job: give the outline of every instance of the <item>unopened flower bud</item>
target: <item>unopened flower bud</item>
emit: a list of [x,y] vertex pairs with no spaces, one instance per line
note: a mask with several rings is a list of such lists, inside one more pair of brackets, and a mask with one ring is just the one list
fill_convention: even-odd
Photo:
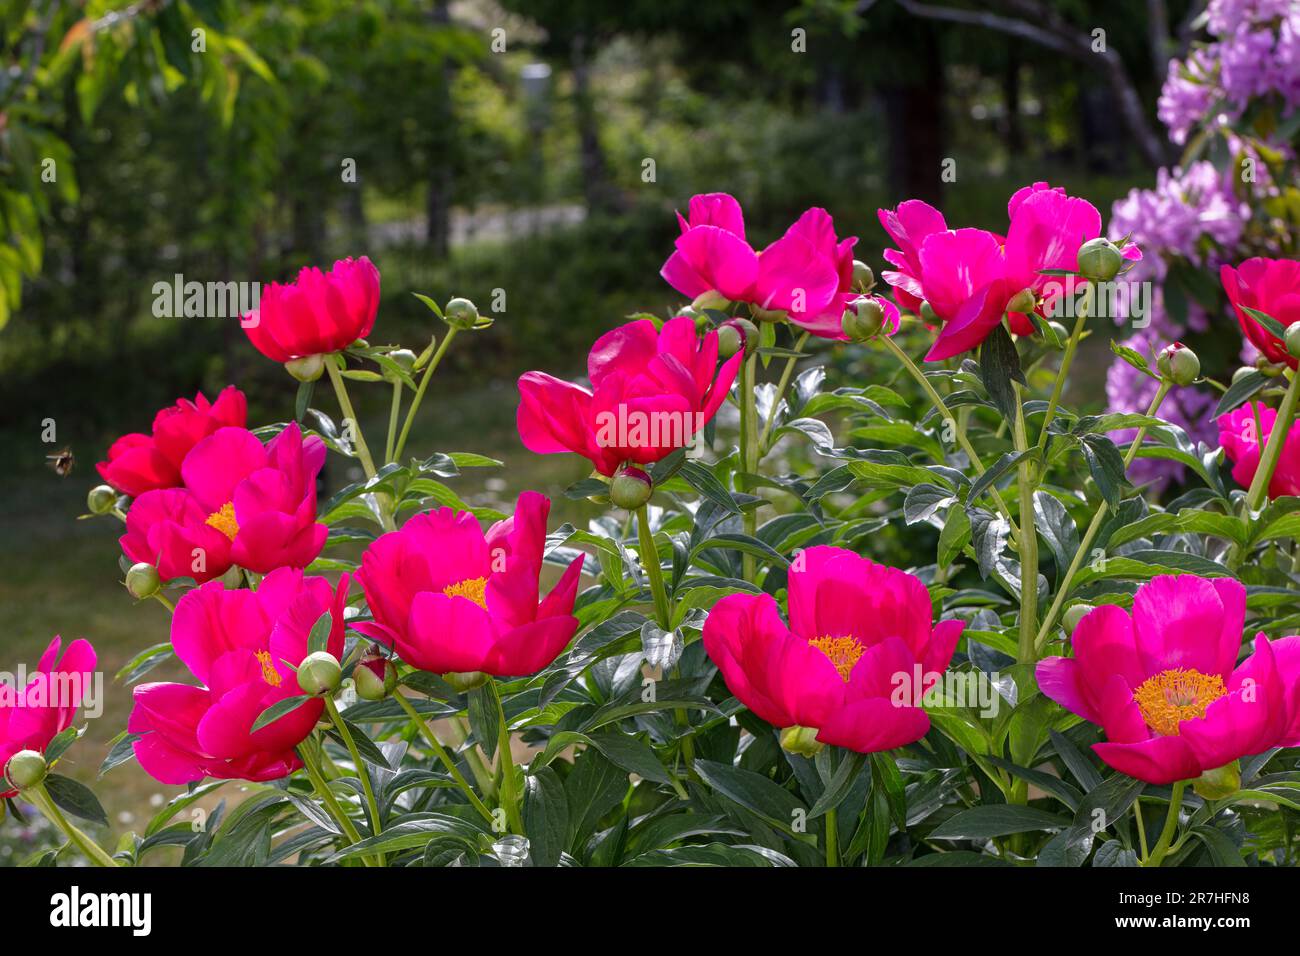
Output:
[[318,651],[306,656],[297,669],[297,683],[304,693],[313,696],[322,696],[333,692],[340,684],[342,673],[339,661],[327,651]]
[[786,751],[808,757],[813,757],[826,746],[816,739],[818,729],[793,725],[782,730],[780,734],[780,744]]
[[126,587],[131,596],[140,601],[154,596],[159,590],[161,586],[161,580],[157,570],[154,566],[145,562],[140,562],[133,565],[127,572],[125,582]]
[[242,587],[244,580],[243,570],[238,565],[233,565],[217,579],[222,583],[223,588],[227,590],[233,590]]
[[19,790],[23,790],[40,784],[45,778],[47,771],[47,764],[43,755],[36,750],[25,749],[13,754],[4,767],[4,777],[11,786]]
[[923,322],[930,326],[936,326],[940,324],[940,320],[931,305],[927,302],[923,301],[920,306],[919,313]]
[[1067,635],[1072,635],[1075,629],[1083,618],[1094,609],[1092,605],[1085,603],[1077,603],[1072,605],[1066,610],[1062,616],[1062,623]]
[[1287,328],[1284,341],[1285,346],[1289,354],[1293,357],[1300,357],[1300,321],[1292,324]]
[[310,382],[318,380],[324,372],[324,356],[317,354],[293,359],[284,363],[284,367],[294,379],[300,382]]
[[841,326],[844,333],[851,340],[857,342],[866,342],[880,332],[885,320],[885,310],[876,297],[863,295],[854,300],[844,312],[841,319]]
[[1048,324],[1055,334],[1058,340],[1062,343],[1063,348],[1070,337],[1070,332],[1060,323],[1056,321],[1049,321]]
[[875,285],[874,271],[864,261],[854,259],[852,265],[852,283],[854,289],[865,293],[870,291]]
[[472,329],[477,323],[479,319],[479,313],[474,303],[467,298],[457,297],[449,301],[444,310],[445,321],[454,328],[461,330]]
[[718,330],[719,342],[719,356],[724,359],[732,357],[743,348],[746,356],[751,355],[757,346],[759,338],[758,327],[748,320],[737,318],[726,321]]
[[703,312],[707,310],[724,311],[730,306],[731,301],[715,290],[710,290],[696,297],[692,304],[692,308],[699,312]]
[[397,684],[397,671],[391,660],[381,653],[377,645],[373,645],[359,659],[353,672],[353,678],[357,694],[362,700],[375,701],[384,699],[394,692]]
[[480,671],[472,671],[468,672],[450,672],[442,675],[444,680],[458,693],[464,693],[482,686],[490,679],[490,675]]
[[1239,762],[1235,761],[1225,766],[1206,771],[1193,781],[1193,791],[1204,800],[1216,800],[1223,799],[1235,793],[1240,789],[1241,781]]
[[1162,377],[1179,386],[1189,385],[1199,377],[1201,368],[1199,359],[1193,351],[1181,343],[1173,343],[1162,350],[1157,359],[1157,368]]
[[1112,280],[1118,273],[1123,263],[1122,253],[1114,243],[1102,236],[1083,243],[1078,252],[1078,266],[1080,274],[1093,281],[1104,282]]
[[788,320],[788,311],[777,309],[767,309],[756,307],[751,307],[751,316],[758,321],[776,323],[782,322]]
[[1272,363],[1266,356],[1261,355],[1256,358],[1255,369],[1267,377],[1274,378],[1280,377],[1286,367],[1283,363]]
[[630,511],[634,511],[644,505],[652,495],[653,481],[645,471],[634,467],[624,467],[611,479],[609,497],[614,506]]
[[116,504],[118,494],[110,485],[102,484],[92,488],[87,497],[87,507],[91,514],[100,515],[111,513]]
[[[403,371],[410,372],[414,366],[417,357],[413,351],[408,349],[400,349],[389,352],[387,357]],[[385,380],[391,383],[397,383],[401,378],[392,370],[385,367],[382,374]]]
[[1253,367],[1249,366],[1241,366],[1233,374],[1231,380],[1231,384],[1235,384],[1247,376],[1252,374],[1257,370]]
[[1037,304],[1037,296],[1031,288],[1024,288],[1011,299],[1005,311],[1025,314],[1033,312]]

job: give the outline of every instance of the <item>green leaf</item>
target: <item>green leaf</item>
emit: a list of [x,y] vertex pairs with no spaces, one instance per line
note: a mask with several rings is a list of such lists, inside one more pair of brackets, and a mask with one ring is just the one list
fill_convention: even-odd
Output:
[[730,514],[740,514],[740,506],[709,469],[695,461],[688,460],[683,462],[678,475],[703,497],[713,502]]
[[702,780],[720,794],[758,815],[783,831],[789,833],[797,811],[803,810],[804,806],[795,796],[766,777],[752,771],[709,760],[695,760],[694,768]]
[[849,751],[844,755],[823,792],[808,813],[808,819],[815,819],[840,805],[849,794],[858,776],[862,771],[868,755]]
[[523,813],[524,825],[530,841],[530,854],[534,866],[549,867],[557,866],[567,844],[570,812],[563,782],[553,768],[545,767],[536,773],[525,777]]
[[317,619],[310,630],[308,640],[308,654],[326,651],[333,626],[333,616],[331,610],[326,610]]
[[971,523],[965,508],[951,508],[939,538],[937,553],[937,560],[940,567],[947,568],[971,540]]
[[314,394],[315,386],[315,381],[301,382],[297,390],[295,400],[295,421],[303,423]]
[[1080,444],[1093,479],[1103,497],[1111,507],[1117,506],[1125,479],[1124,459],[1113,442],[1105,436],[1093,434],[1080,435]]
[[489,679],[485,684],[470,691],[467,696],[467,710],[470,726],[479,745],[488,759],[494,759],[496,753],[500,728],[500,720],[497,688],[494,680]]
[[62,810],[84,820],[106,826],[108,822],[107,815],[95,794],[86,786],[68,777],[51,773],[46,776],[43,785],[51,800]]
[[979,349],[979,364],[981,380],[991,400],[1007,419],[1014,419],[1016,412],[1016,397],[1014,383],[1027,384],[1021,367],[1019,353],[1004,325],[999,323],[985,339]]
[[981,840],[1018,833],[1047,830],[1052,831],[1063,829],[1071,822],[1063,817],[1034,807],[1003,804],[987,804],[973,807],[958,813],[940,825],[929,834],[929,839],[966,839]]
[[1267,313],[1251,307],[1239,304],[1240,308],[1253,318],[1273,336],[1280,341],[1286,339],[1287,327]]
[[111,769],[134,758],[133,743],[144,735],[123,731],[112,740],[109,752],[99,768],[98,776],[102,776]]
[[304,703],[312,699],[311,695],[296,695],[279,701],[262,711],[251,727],[250,732],[255,732],[265,727],[291,712],[295,710]]
[[1232,382],[1221,398],[1213,414],[1213,418],[1226,414],[1238,407],[1264,388],[1273,380],[1258,370],[1253,370]]

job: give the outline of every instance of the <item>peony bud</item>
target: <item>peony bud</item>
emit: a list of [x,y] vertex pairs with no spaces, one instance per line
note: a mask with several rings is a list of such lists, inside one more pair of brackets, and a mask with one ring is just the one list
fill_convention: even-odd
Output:
[[852,265],[852,284],[854,289],[865,293],[870,291],[875,286],[875,279],[873,271],[864,261],[854,259]]
[[1193,789],[1197,795],[1206,800],[1219,800],[1232,795],[1240,789],[1241,780],[1238,760],[1222,767],[1206,771],[1193,781]]
[[372,645],[359,659],[352,673],[357,694],[362,700],[375,701],[384,699],[394,692],[397,684],[397,669],[390,660],[380,652],[378,645]]
[[490,679],[490,675],[480,671],[472,671],[468,672],[450,672],[442,675],[444,680],[458,693],[464,693],[482,686]]
[[1300,357],[1300,322],[1296,322],[1287,327],[1284,339],[1284,344],[1289,354],[1293,357]]
[[635,511],[646,503],[652,495],[653,481],[647,473],[639,468],[629,466],[621,469],[613,478],[610,484],[610,499],[614,506],[630,511]]
[[1235,384],[1247,376],[1252,374],[1257,370],[1251,366],[1241,366],[1233,374],[1231,380],[1231,384]]
[[161,586],[161,580],[156,568],[146,562],[140,562],[133,565],[126,574],[125,584],[129,593],[138,600],[142,600],[152,597],[157,594]]
[[1060,323],[1056,321],[1049,321],[1048,324],[1064,347],[1070,336],[1070,332]]
[[853,301],[842,315],[841,325],[843,332],[854,342],[865,342],[878,334],[884,324],[885,314],[883,307],[873,296],[861,296]]
[[233,565],[223,573],[218,580],[222,583],[223,588],[227,590],[233,590],[242,587],[244,580],[243,570],[238,565]]
[[782,322],[788,320],[788,312],[784,310],[774,309],[767,309],[756,307],[751,307],[751,316],[758,321],[776,323]]
[[[408,349],[399,349],[389,352],[387,357],[404,371],[409,372],[413,369],[417,358],[414,352]],[[385,368],[382,373],[385,380],[394,384],[400,381],[399,377],[393,370]]]
[[307,655],[297,669],[297,679],[299,686],[306,695],[321,696],[332,693],[338,687],[341,680],[342,672],[339,661],[327,651],[320,651]]
[[1111,241],[1102,236],[1083,243],[1078,252],[1078,266],[1080,274],[1091,281],[1104,282],[1112,280],[1118,273],[1123,263],[1123,257],[1118,247]]
[[920,318],[929,326],[936,326],[940,324],[940,320],[935,312],[928,302],[923,301],[920,306]]
[[444,310],[445,321],[454,328],[460,330],[466,330],[474,328],[479,319],[479,313],[474,303],[468,299],[461,297],[456,297],[449,301]]
[[707,310],[724,311],[730,306],[731,301],[715,290],[710,290],[696,297],[692,304],[692,308],[699,312],[703,312]]
[[87,507],[91,514],[100,515],[111,513],[116,504],[118,494],[112,487],[104,484],[93,487],[87,497]]
[[1094,609],[1092,605],[1085,603],[1077,603],[1072,605],[1066,610],[1062,616],[1062,623],[1067,635],[1072,635],[1075,629],[1083,618]]
[[1007,305],[1006,311],[1024,314],[1033,312],[1037,304],[1037,296],[1031,288],[1025,288],[1016,294]]
[[1162,350],[1157,359],[1157,368],[1163,378],[1179,386],[1189,385],[1199,377],[1201,368],[1199,359],[1193,351],[1181,343],[1173,343]]
[[318,380],[324,372],[324,356],[317,354],[293,359],[284,363],[284,367],[295,380],[305,383]]
[[724,359],[732,357],[743,348],[746,356],[751,355],[757,346],[759,338],[758,328],[753,323],[746,319],[737,318],[728,320],[718,329],[719,341],[719,356]]
[[782,730],[780,734],[780,746],[788,752],[808,757],[813,757],[824,748],[824,744],[816,740],[818,729],[793,725]]
[[36,786],[44,780],[47,772],[47,764],[43,755],[38,751],[28,749],[19,751],[11,756],[4,769],[4,777],[15,788],[21,790]]

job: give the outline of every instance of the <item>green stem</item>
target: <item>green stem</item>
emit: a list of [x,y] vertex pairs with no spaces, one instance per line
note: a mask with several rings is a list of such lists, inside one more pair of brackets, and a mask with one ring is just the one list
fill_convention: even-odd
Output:
[[324,356],[324,362],[346,422],[351,421],[356,440],[355,444],[357,453],[367,478],[373,478],[376,470],[363,434],[361,424],[354,410],[348,395],[345,382],[333,356]]
[[433,733],[432,729],[404,695],[398,693],[393,696],[402,708],[417,726],[429,747],[447,770],[459,789],[464,793],[470,803],[488,823],[493,822],[493,816],[491,811],[476,794],[459,770],[455,762]]
[[[471,747],[463,750],[463,756],[472,773],[481,793],[486,797],[495,798],[497,787],[494,776],[488,769],[478,747]],[[447,726],[451,733],[453,749],[459,750],[464,744],[469,735],[465,719],[457,715],[448,719]]]
[[1141,858],[1145,859],[1149,854],[1146,832],[1141,810],[1141,799],[1135,800],[1133,806],[1136,826],[1141,854]]
[[[758,447],[760,455],[766,454],[768,447],[768,439],[776,418],[781,401],[784,397],[800,355],[795,355],[788,358],[786,365],[780,378],[774,398],[758,441]],[[794,352],[801,353],[811,333],[805,330],[797,340],[793,348]]]
[[[296,749],[315,791],[325,805],[328,812],[339,824],[351,846],[360,842],[361,838],[350,818],[338,802],[323,775],[312,750],[312,745],[304,740]],[[368,857],[363,857],[363,863],[367,866],[372,866],[374,862]]]
[[397,433],[397,426],[400,410],[403,384],[400,380],[394,383],[390,411],[388,430],[386,439],[384,460],[385,464],[393,461],[394,444]]
[[836,867],[840,865],[838,849],[838,830],[836,809],[832,808],[826,812],[824,819],[826,867]]
[[1087,304],[1096,293],[1096,288],[1089,282],[1089,292],[1079,310],[1076,321],[1066,345],[1061,364],[1049,401],[1041,427],[1037,443],[1039,449],[1045,448],[1049,434],[1048,429],[1055,416],[1064,387],[1086,322],[1088,309]]
[[669,631],[671,622],[671,609],[664,582],[657,550],[654,543],[646,506],[642,504],[636,511],[636,516],[641,562],[648,578],[654,601],[659,627]]
[[[1074,578],[1082,564],[1096,535],[1109,511],[1109,504],[1103,500],[1094,514],[1067,571],[1060,579],[1055,599],[1043,620],[1035,640],[1035,652],[1040,653],[1046,644],[1048,636],[1069,593]],[[1147,426],[1140,426],[1124,458],[1125,471],[1131,465],[1145,438]],[[1146,413],[1147,417],[1155,416],[1173,384],[1163,380]]]
[[440,363],[447,349],[459,330],[451,326],[437,348],[422,376],[411,404],[409,408],[393,453],[393,460],[400,459],[410,430],[431,378],[434,372]]
[[515,769],[510,743],[510,735],[505,716],[503,704],[498,693],[497,698],[498,720],[498,742],[499,762],[502,773],[502,780],[500,802],[505,807],[511,832],[523,836],[525,832],[520,812],[519,799],[515,784]]
[[[964,427],[948,408],[942,398],[930,383],[924,374],[901,348],[889,336],[879,335],[876,340],[882,342],[903,365],[923,389],[933,405],[943,419],[952,422],[957,442],[966,454],[979,475],[983,475],[986,469],[980,457],[967,438]],[[1018,525],[1012,518],[1008,507],[997,488],[990,487],[989,491],[995,502],[999,512],[1009,523],[1013,539],[1018,541],[1020,534]]]
[[1176,829],[1184,791],[1188,782],[1184,780],[1176,782],[1173,786],[1168,812],[1163,829],[1156,845],[1152,850],[1150,855],[1140,862],[1142,866],[1159,867],[1169,850]]
[[1258,511],[1267,497],[1267,491],[1295,417],[1297,402],[1300,397],[1300,374],[1293,374],[1280,406],[1257,469],[1246,496],[1247,521]]
[[[742,366],[740,393],[741,405],[741,468],[747,474],[754,474],[757,470],[757,431],[758,427],[755,402],[755,397],[757,358],[756,354],[750,356]],[[744,580],[752,582],[756,576],[756,562],[754,556],[748,553],[742,553],[742,576]],[[756,534],[757,520],[756,509],[751,507],[744,510],[743,519],[745,533],[752,538]]]
[[[368,771],[361,757],[353,736],[331,697],[325,696],[324,701],[326,710],[339,734],[344,741],[362,785],[372,821],[372,834],[378,836],[382,831],[382,824],[378,805]],[[381,852],[378,856],[381,867],[385,862]]]
[[166,608],[169,612],[174,614],[176,605],[159,590],[153,595],[156,600]]
[[43,782],[25,790],[23,795],[32,801],[43,814],[64,833],[73,844],[92,862],[101,867],[116,867],[120,865],[91,838],[69,821],[48,793]]
[[[1034,463],[1027,457],[1022,457],[1018,465],[1018,486],[1020,526],[1019,552],[1021,573],[1018,658],[1021,663],[1031,662],[1035,655],[1035,641],[1037,622],[1038,543],[1037,539],[1033,498],[1034,490]],[[1016,415],[1013,434],[1015,447],[1022,454],[1029,450],[1021,387],[1014,385],[1016,393]]]

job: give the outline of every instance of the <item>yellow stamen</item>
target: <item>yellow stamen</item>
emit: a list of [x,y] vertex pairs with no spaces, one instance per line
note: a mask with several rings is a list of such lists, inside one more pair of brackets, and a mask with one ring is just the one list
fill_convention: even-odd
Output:
[[1228,693],[1220,675],[1208,675],[1193,669],[1176,668],[1164,671],[1149,678],[1138,687],[1134,694],[1134,699],[1145,722],[1150,729],[1163,736],[1178,735],[1180,721],[1203,717],[1209,705]]
[[486,577],[479,577],[466,579],[443,588],[443,593],[449,597],[454,597],[458,596],[467,598],[486,610],[485,592],[487,581]]
[[209,515],[205,523],[221,532],[233,541],[239,529],[235,514],[233,502],[227,502],[217,511]]
[[849,681],[852,670],[865,651],[865,647],[853,637],[841,637],[826,636],[810,640],[809,644],[823,653],[831,662],[845,682]]
[[282,682],[282,677],[274,667],[271,656],[267,650],[257,650],[254,655],[261,665],[263,680],[272,687],[278,687]]

